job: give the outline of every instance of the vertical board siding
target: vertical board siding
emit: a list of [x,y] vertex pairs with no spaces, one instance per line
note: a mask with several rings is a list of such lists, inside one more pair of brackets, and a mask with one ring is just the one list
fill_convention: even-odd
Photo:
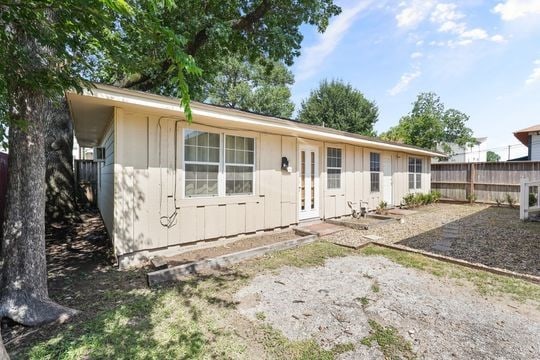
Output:
[[[103,219],[106,228],[109,234],[113,235],[114,211],[114,170],[115,146],[114,141],[115,137],[114,126],[114,120],[111,121],[99,145],[101,147],[105,147],[105,161],[96,163],[97,171],[99,178],[97,182],[97,204]],[[89,171],[92,172],[91,168]]]
[[530,180],[540,180],[540,161],[529,161],[525,162],[495,162],[473,163],[435,163],[431,165],[431,170],[432,188],[441,192],[443,197],[451,199],[465,201],[471,193],[471,189],[475,196],[477,201],[492,202],[499,200],[504,201],[508,194],[518,202],[520,190],[520,178],[527,178]]

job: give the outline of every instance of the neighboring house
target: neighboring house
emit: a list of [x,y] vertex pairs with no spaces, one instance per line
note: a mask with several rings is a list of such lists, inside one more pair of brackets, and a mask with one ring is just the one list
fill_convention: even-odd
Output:
[[513,160],[540,161],[540,124],[538,124],[533,126],[514,132],[514,136],[524,145],[528,148],[528,156],[518,159]]
[[[432,159],[435,162],[439,161],[450,162],[459,162],[463,163],[478,162],[487,162],[487,137],[482,137],[480,138],[475,138],[476,142],[473,144],[463,146],[456,144],[446,144],[449,146],[451,155],[447,159],[441,160],[437,158]],[[446,152],[442,145],[438,145],[436,148],[442,152]]]
[[97,85],[91,92],[67,94],[77,139],[82,147],[102,147],[98,178],[98,206],[114,245],[114,250],[122,267],[155,255],[171,253],[188,244],[289,226],[310,219],[332,218],[351,214],[346,202],[368,201],[372,210],[382,201],[397,206],[408,192],[430,192],[430,158],[441,154],[420,148],[392,143],[322,127],[195,102],[191,104],[194,119],[188,123],[177,99],[101,85]]

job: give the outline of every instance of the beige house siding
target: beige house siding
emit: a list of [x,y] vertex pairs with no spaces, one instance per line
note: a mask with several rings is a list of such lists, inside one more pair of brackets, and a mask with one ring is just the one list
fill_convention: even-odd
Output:
[[[351,214],[346,201],[357,203],[361,200],[367,201],[373,210],[383,198],[383,187],[381,174],[381,191],[376,193],[370,192],[370,174],[369,170],[370,152],[377,152],[391,158],[393,202],[397,206],[408,191],[408,154],[386,151],[348,144],[319,141],[292,136],[226,128],[214,124],[211,119],[197,118],[191,125],[180,118],[162,116],[130,109],[115,108],[114,119],[103,139],[109,157],[100,170],[100,183],[103,188],[99,194],[100,208],[110,233],[114,222],[113,236],[117,257],[128,257],[139,252],[146,253],[171,249],[200,241],[288,226],[298,223],[298,148],[303,144],[317,147],[319,151],[319,218],[337,217]],[[253,195],[189,198],[184,198],[183,147],[183,131],[187,128],[255,138],[255,167]],[[342,166],[341,189],[328,190],[326,180],[326,150],[329,146],[342,149]],[[429,191],[429,158],[423,156],[423,192]],[[293,171],[289,173],[281,169],[281,158],[286,156]],[[114,166],[114,197],[112,183],[112,170]]]
[[102,216],[106,228],[109,234],[113,234],[114,213],[113,190],[113,183],[115,155],[114,138],[115,134],[114,129],[114,122],[112,118],[101,140],[99,146],[105,148],[105,161],[98,163],[98,182],[97,195],[98,199],[97,204]]

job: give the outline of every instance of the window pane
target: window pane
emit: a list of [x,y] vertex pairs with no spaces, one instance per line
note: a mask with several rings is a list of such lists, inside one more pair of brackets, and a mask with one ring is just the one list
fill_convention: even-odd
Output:
[[236,150],[244,150],[244,138],[242,137],[236,137],[236,142],[235,140],[236,147],[235,145]]
[[254,139],[252,138],[246,138],[246,150],[253,151],[254,151]]
[[186,164],[185,170],[186,168],[185,174],[186,180],[192,180],[196,179],[196,165],[188,164]]
[[409,189],[415,189],[415,185],[414,181],[415,179],[415,175],[411,173],[410,173],[408,178],[409,180],[408,179],[409,185]]
[[219,155],[220,153],[219,148],[210,148],[209,151],[209,162],[219,163]]
[[208,145],[208,133],[206,132],[201,132],[198,137],[197,144],[198,146],[202,146],[207,147]]
[[416,174],[416,188],[419,189],[421,188],[421,174]]
[[195,145],[197,144],[197,140],[196,135],[197,137],[197,132],[192,130],[186,130],[185,133],[185,144],[188,145]]
[[185,161],[196,161],[196,149],[198,149],[194,146],[187,146],[186,144],[185,151]]
[[372,172],[371,175],[371,192],[379,192],[379,175],[381,175],[377,172]]
[[185,184],[185,195],[187,196],[191,196],[195,195],[195,181],[186,181]]
[[380,154],[378,153],[370,153],[370,171],[376,172],[380,171]]
[[253,167],[247,166],[239,166],[228,165],[226,168],[226,195],[237,194],[251,194],[253,191]]
[[421,173],[422,171],[422,163],[420,159],[417,159],[416,167],[416,171],[417,173]]
[[339,189],[341,186],[341,170],[339,169],[327,169],[327,173],[328,185],[327,184],[328,189]]
[[220,144],[220,135],[218,134],[210,133],[209,136],[209,146],[211,147],[218,148],[219,150]]
[[209,149],[205,147],[197,147],[197,161],[202,162],[208,162],[209,156]]
[[251,152],[247,152],[246,159],[246,164],[250,164],[253,165],[254,163],[254,152],[250,151]]
[[226,137],[226,148],[229,149],[234,149],[234,136],[228,135]]

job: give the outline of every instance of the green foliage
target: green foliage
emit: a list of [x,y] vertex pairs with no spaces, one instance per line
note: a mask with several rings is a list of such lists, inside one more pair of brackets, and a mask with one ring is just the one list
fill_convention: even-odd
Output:
[[216,76],[208,80],[205,86],[204,95],[199,99],[210,103],[260,113],[267,115],[290,118],[294,109],[294,105],[291,100],[291,92],[289,88],[294,82],[294,77],[284,64],[280,62],[269,62],[262,60],[253,63],[237,57],[230,56],[221,59],[218,66],[221,70]]
[[438,96],[434,93],[420,93],[413,105],[412,111],[407,115],[401,118],[398,125],[389,129],[387,132],[381,135],[383,139],[435,150],[438,145],[442,146],[445,152],[450,152],[449,144],[453,143],[462,146],[475,142],[475,140],[472,136],[472,130],[466,127],[466,122],[470,119],[467,115],[455,109],[446,109]]
[[320,84],[318,89],[311,91],[310,95],[307,100],[302,101],[298,117],[299,121],[310,124],[321,125],[335,129],[363,135],[374,136],[375,132],[373,127],[378,118],[378,109],[375,103],[366,99],[362,93],[354,88],[349,84],[336,80],[329,81],[325,80]]
[[500,207],[504,202],[505,201],[498,198],[495,198],[495,202],[497,207]]
[[387,327],[383,326],[371,318],[368,322],[371,328],[370,335],[361,340],[361,344],[371,347],[373,342],[375,341],[384,355],[384,359],[414,359],[415,355],[412,349],[411,343],[403,338],[399,333],[397,329],[391,326]]
[[376,213],[379,214],[383,214],[387,212],[388,205],[387,202],[383,201],[380,201],[376,209]]
[[536,194],[531,192],[530,194],[529,192],[529,196],[528,203],[529,201],[529,206],[536,206],[538,201]]
[[496,153],[490,150],[491,151],[487,151],[486,156],[487,163],[488,162],[496,162],[500,161],[501,157]]
[[508,205],[512,208],[514,208],[516,201],[509,192],[505,194],[505,199]]
[[472,204],[476,202],[477,198],[477,195],[475,193],[471,193],[466,196],[467,201]]
[[426,205],[439,202],[442,194],[438,191],[432,191],[429,193],[410,193],[404,196],[402,202],[403,205],[408,208],[412,208],[417,207],[422,205]]

